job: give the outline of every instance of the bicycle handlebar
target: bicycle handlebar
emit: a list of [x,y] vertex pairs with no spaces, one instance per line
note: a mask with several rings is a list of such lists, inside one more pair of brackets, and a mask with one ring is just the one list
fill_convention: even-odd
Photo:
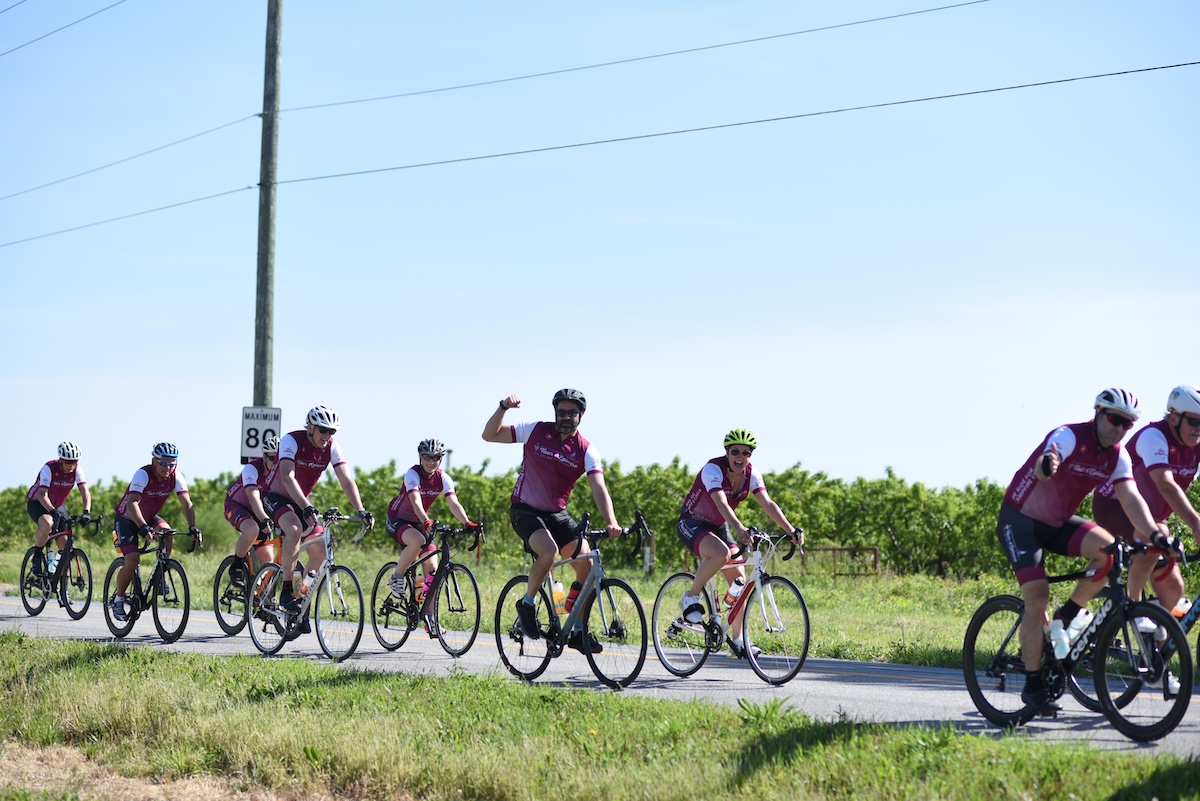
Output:
[[480,544],[486,541],[484,523],[477,524],[473,527],[467,527],[455,528],[434,520],[434,524],[432,530],[434,534],[440,534],[450,537],[461,535],[471,535],[474,539],[471,545],[467,548],[468,552],[476,550]]
[[[781,559],[788,562],[794,555],[797,549],[797,545],[790,534],[784,534],[774,537],[752,525],[748,530],[750,540],[748,543],[738,542],[738,549],[732,558],[737,559],[741,558],[745,555],[747,548],[752,546],[757,542],[773,542],[776,546],[786,539],[789,544],[789,550]],[[803,556],[805,552],[801,547],[799,553]]]
[[66,528],[55,533],[55,535],[64,534],[68,531],[72,530],[75,525],[93,526],[93,535],[98,535],[99,529],[103,521],[103,515],[101,514],[94,517],[90,516],[86,518],[82,515],[70,516],[66,518]]
[[[635,525],[621,529],[623,536],[636,532],[637,538],[630,555],[635,556],[641,551],[644,540],[644,536],[648,537],[652,535],[648,528],[644,517],[640,511],[635,511]],[[614,535],[609,535],[607,529],[589,529],[590,519],[590,513],[585,513],[580,523],[576,544],[576,554],[584,538],[591,540],[611,539]]]
[[[201,538],[192,534],[187,531],[177,531],[168,527],[167,529],[153,529],[146,535],[147,545],[138,551],[142,553],[148,553],[152,550],[156,550],[160,548],[159,542],[163,542],[167,539],[178,535],[188,537],[192,540],[187,552],[189,554],[194,552]],[[152,549],[150,546],[151,541],[156,543]]]

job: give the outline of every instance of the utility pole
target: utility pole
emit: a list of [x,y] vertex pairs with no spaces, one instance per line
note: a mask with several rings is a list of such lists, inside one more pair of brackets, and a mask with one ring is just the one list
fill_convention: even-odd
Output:
[[268,15],[267,19],[260,175],[260,200],[258,226],[257,279],[253,400],[255,407],[271,406],[273,362],[273,295],[276,180],[281,59],[282,0],[268,0]]

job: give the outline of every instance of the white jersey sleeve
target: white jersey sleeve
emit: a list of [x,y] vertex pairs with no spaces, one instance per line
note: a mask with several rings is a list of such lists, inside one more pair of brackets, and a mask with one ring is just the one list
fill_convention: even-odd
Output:
[[1064,460],[1073,453],[1077,443],[1074,432],[1068,427],[1063,426],[1054,430],[1047,441],[1045,448],[1044,453],[1050,453],[1052,444],[1057,446],[1059,457]]
[[706,490],[710,493],[715,490],[722,489],[724,476],[721,467],[715,464],[710,463],[705,465],[700,474],[701,480]]
[[339,443],[335,439],[331,441],[330,450],[330,461],[329,465],[331,468],[347,462]]
[[528,441],[529,437],[537,424],[537,422],[528,422],[513,425],[512,428],[514,432],[514,443],[524,443]]
[[175,474],[175,486],[174,490],[176,494],[183,494],[188,493],[188,489],[185,477],[177,468]]
[[52,480],[52,472],[49,465],[43,465],[39,473],[38,486],[43,487],[50,487]]
[[757,469],[752,466],[751,471],[750,484],[749,491],[752,496],[755,493],[766,489],[765,482],[762,475]]
[[257,468],[252,464],[247,463],[244,467],[241,476],[242,485],[248,488],[256,485],[258,481],[259,475]]
[[149,482],[149,477],[144,469],[138,468],[130,482],[128,492],[143,494]]
[[293,436],[290,433],[283,436],[280,441],[278,455],[278,459],[291,459],[294,463],[298,450],[298,444]]
[[76,467],[76,485],[81,486],[86,484],[87,482],[81,465]]
[[600,456],[594,447],[589,443],[584,455],[584,465],[586,474],[599,473],[603,472],[603,469]]
[[1169,448],[1166,438],[1161,430],[1149,426],[1138,438],[1136,445],[1136,451],[1148,470],[1158,466],[1169,466],[1168,456]]
[[1133,478],[1132,460],[1126,448],[1122,443],[1119,447],[1118,461],[1109,479],[1113,483],[1123,480],[1128,480]]
[[447,496],[455,493],[455,485],[451,477],[447,472],[443,471],[441,474],[442,485],[443,489],[443,495]]
[[409,492],[420,489],[421,483],[421,478],[416,469],[410,468],[406,473],[404,479],[404,486],[405,492]]

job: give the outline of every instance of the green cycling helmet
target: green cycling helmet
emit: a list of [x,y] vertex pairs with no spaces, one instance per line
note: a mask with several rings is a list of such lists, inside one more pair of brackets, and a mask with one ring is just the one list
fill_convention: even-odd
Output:
[[757,449],[757,440],[753,432],[742,428],[734,428],[724,437],[724,447],[728,448],[729,446],[737,444],[746,445],[753,449]]

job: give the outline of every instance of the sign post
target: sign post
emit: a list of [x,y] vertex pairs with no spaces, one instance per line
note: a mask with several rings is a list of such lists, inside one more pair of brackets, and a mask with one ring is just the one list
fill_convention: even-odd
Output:
[[281,409],[272,407],[243,407],[242,418],[241,447],[241,464],[247,464],[251,458],[261,456],[262,443],[271,436],[280,436]]

